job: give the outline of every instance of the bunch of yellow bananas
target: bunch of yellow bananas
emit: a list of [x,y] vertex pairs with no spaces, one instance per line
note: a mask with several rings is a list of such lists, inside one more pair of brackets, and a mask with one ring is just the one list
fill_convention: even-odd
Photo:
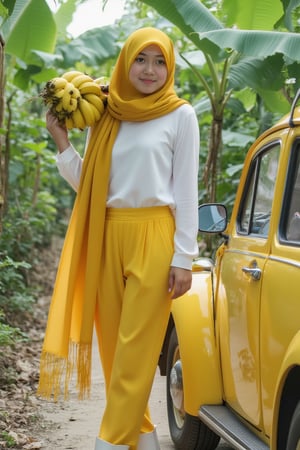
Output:
[[43,90],[40,95],[45,103],[60,122],[65,124],[68,129],[78,128],[82,130],[87,127],[91,126],[100,119],[104,111],[107,98],[108,87],[105,84],[104,76],[95,80],[82,72],[73,70],[65,73],[60,77],[56,77],[47,82]]

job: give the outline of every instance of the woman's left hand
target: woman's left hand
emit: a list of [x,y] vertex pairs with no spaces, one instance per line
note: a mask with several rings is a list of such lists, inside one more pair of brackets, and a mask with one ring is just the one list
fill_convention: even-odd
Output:
[[192,271],[186,269],[175,267],[171,267],[169,275],[169,292],[172,292],[172,300],[181,296],[190,289],[192,282]]

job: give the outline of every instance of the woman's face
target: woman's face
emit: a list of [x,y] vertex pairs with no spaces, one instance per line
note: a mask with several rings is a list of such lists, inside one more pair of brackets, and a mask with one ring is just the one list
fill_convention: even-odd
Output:
[[129,72],[129,79],[136,90],[145,95],[152,94],[163,87],[167,79],[168,74],[165,59],[160,48],[156,45],[151,45],[144,48],[137,56],[131,66]]

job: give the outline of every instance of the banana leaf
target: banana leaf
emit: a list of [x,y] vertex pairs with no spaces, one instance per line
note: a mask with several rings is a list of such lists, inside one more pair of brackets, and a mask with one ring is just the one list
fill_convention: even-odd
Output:
[[6,42],[5,50],[7,54],[13,55],[19,58],[30,65],[32,58],[32,49],[50,53],[54,52],[56,41],[56,25],[52,14],[45,0],[16,0],[13,12],[8,19],[3,25],[1,31]]
[[67,44],[63,44],[57,47],[56,52],[62,55],[62,60],[60,63],[60,67],[75,67],[75,64],[80,60],[84,62],[87,66],[94,67],[100,66],[110,59],[116,57],[119,52],[119,48],[116,44],[118,37],[118,30],[116,30],[115,26],[108,25],[100,28],[96,28],[87,31],[71,41]]
[[200,40],[207,40],[207,39],[223,49],[233,49],[244,55],[262,58],[280,53],[284,55],[292,61],[300,61],[300,35],[296,33],[269,31],[240,30],[234,29],[224,29],[222,30],[218,30],[199,33]]
[[241,0],[223,0],[222,7],[223,15],[226,20],[226,27],[236,26],[241,29],[262,30],[273,30],[276,23],[283,17],[284,13],[283,5],[281,0],[253,0],[249,1]]

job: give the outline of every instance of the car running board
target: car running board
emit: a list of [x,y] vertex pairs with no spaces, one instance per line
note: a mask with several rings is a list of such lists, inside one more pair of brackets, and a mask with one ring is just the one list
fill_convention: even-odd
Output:
[[225,405],[204,405],[199,409],[198,415],[201,421],[214,431],[230,445],[239,450],[269,450],[269,447],[254,434],[240,421],[237,418]]

